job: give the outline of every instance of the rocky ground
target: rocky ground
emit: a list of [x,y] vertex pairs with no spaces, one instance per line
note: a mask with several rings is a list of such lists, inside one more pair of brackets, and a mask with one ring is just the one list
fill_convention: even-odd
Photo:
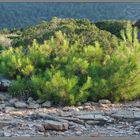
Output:
[[[0,92],[0,137],[23,136],[89,136],[93,137],[104,136],[131,136],[140,137],[140,100],[136,101],[127,103],[119,104],[113,104],[107,100],[101,100],[97,103],[93,102],[84,103],[74,107],[75,106],[67,107],[69,106],[61,107],[53,107],[51,101],[42,102],[39,100],[35,101],[30,97],[26,102],[20,101],[18,99],[10,97],[7,92]],[[9,82],[4,80],[4,87],[2,81],[0,84],[0,91],[5,90],[5,87],[8,87]]]

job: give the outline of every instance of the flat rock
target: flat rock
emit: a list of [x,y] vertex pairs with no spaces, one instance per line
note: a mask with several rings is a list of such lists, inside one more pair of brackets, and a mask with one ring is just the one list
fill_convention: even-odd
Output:
[[4,136],[4,132],[2,131],[0,131],[0,137],[3,137]]
[[69,122],[73,122],[84,125],[84,120],[78,119],[80,118],[68,117],[59,117],[59,119],[68,120]]
[[104,116],[100,114],[86,114],[88,115],[84,115],[76,116],[76,117],[82,120],[89,120],[102,121],[106,121],[110,119],[106,116]]
[[100,121],[96,121],[88,120],[85,122],[89,125],[95,125],[100,124]]
[[45,107],[50,108],[52,106],[52,102],[51,101],[47,101],[43,103],[42,106],[43,107]]
[[87,102],[83,104],[85,105],[83,106],[91,106],[91,103]]
[[27,108],[28,106],[25,102],[19,101],[17,102],[15,102],[14,105],[16,108]]
[[99,100],[99,103],[102,104],[111,104],[111,101],[110,101],[106,99],[103,99]]
[[35,126],[38,131],[41,132],[45,132],[45,129],[43,125],[41,124],[36,124]]
[[40,107],[40,105],[36,103],[32,102],[30,104],[29,102],[28,108],[31,109],[36,109]]
[[79,112],[79,109],[75,107],[69,107],[67,106],[63,108],[63,111],[75,112]]
[[1,120],[0,121],[0,129],[2,129],[4,127],[11,125],[11,124],[15,124],[15,122],[11,121],[9,121],[5,120],[7,121]]
[[49,120],[45,121],[44,125],[43,123],[45,130],[52,130],[63,131],[68,130],[69,124],[64,122],[52,121],[53,120]]
[[6,99],[6,95],[2,94],[0,94],[0,101],[5,101]]
[[129,110],[131,111],[125,110],[120,110],[115,113],[111,115],[111,116],[115,118],[123,120],[122,119],[132,120],[133,121],[140,120],[140,112],[136,111],[133,111]]
[[16,108],[8,106],[6,107],[5,108],[5,113],[9,113],[9,112],[17,110],[16,109]]
[[14,105],[16,101],[17,103],[18,99],[17,98],[13,98],[9,100],[9,103],[12,105]]

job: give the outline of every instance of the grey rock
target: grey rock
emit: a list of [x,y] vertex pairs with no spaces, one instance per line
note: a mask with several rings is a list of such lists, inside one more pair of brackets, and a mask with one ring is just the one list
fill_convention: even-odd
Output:
[[110,118],[108,116],[104,116],[100,114],[89,114],[85,115],[81,115],[76,117],[82,120],[89,120],[102,121],[108,121]]
[[77,107],[79,110],[83,110],[85,108],[83,106],[79,106]]
[[77,136],[81,136],[83,133],[80,131],[78,131],[74,134]]
[[28,108],[31,109],[36,109],[40,107],[40,105],[36,103],[32,102],[30,104],[29,102]]
[[7,90],[9,87],[11,83],[11,81],[7,79],[1,78],[0,79],[0,91],[7,91]]
[[91,106],[91,103],[87,102],[88,103],[84,103],[84,106]]
[[43,107],[45,107],[50,108],[52,106],[52,102],[51,101],[47,101],[43,103],[42,106]]
[[29,104],[32,102],[34,102],[33,98],[31,97],[29,97],[27,101],[28,105]]
[[84,121],[77,118],[69,117],[59,117],[59,119],[68,120],[70,123],[70,121],[73,122],[84,125]]
[[76,112],[75,114],[76,116],[83,115],[93,115],[98,114],[102,115],[106,114],[102,111],[98,110],[94,111],[84,111]]
[[3,104],[0,104],[0,110],[5,109],[5,106],[7,105]]
[[140,121],[137,121],[133,122],[133,125],[135,126],[140,125]]
[[80,106],[83,104],[80,102],[78,102],[77,105]]
[[41,132],[45,132],[45,129],[43,125],[41,124],[36,124],[35,126],[37,130],[37,131]]
[[11,120],[12,121],[4,120],[0,120],[0,129],[2,129],[4,127],[15,124],[15,122]]
[[17,98],[13,98],[9,100],[9,103],[12,105],[14,105],[16,101],[17,103],[18,99]]
[[89,120],[85,122],[89,125],[95,125],[100,124],[100,121],[95,121]]
[[5,108],[5,113],[9,113],[9,112],[17,110],[13,107],[8,106],[6,107]]
[[95,137],[99,136],[99,132],[92,132],[90,135],[90,137]]
[[28,106],[25,102],[21,101],[17,101],[19,102],[15,102],[14,105],[16,108],[27,108]]
[[111,104],[111,101],[110,101],[106,99],[103,99],[99,100],[99,103],[102,104]]
[[4,132],[2,131],[0,131],[0,137],[4,137]]
[[7,137],[11,137],[13,135],[9,132],[4,132],[4,136]]
[[5,101],[6,99],[6,95],[2,94],[0,94],[0,101]]
[[44,103],[44,101],[39,99],[35,101],[37,102],[35,103],[42,104]]
[[67,106],[63,108],[63,111],[75,112],[79,112],[79,109],[75,107],[71,107]]
[[68,130],[69,124],[65,122],[61,122],[49,120],[45,121],[44,125],[43,123],[45,130],[52,130],[63,131]]
[[90,115],[81,115],[76,117],[83,120],[94,120],[94,118],[95,118],[93,114],[88,114]]
[[140,120],[140,112],[134,111],[120,110],[115,113],[111,115],[113,117],[120,120],[125,120],[123,119],[128,120],[134,121],[139,120]]
[[138,111],[134,111],[133,114],[134,114],[134,118],[138,120],[140,120],[140,112]]

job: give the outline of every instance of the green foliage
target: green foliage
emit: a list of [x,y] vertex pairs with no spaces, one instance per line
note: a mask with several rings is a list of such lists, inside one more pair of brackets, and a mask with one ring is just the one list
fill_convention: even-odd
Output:
[[125,30],[129,28],[132,28],[133,24],[132,21],[126,20],[104,20],[106,21],[101,21],[95,22],[95,24],[99,29],[108,31],[120,38],[121,38],[120,33],[122,30]]
[[78,102],[97,101],[98,99],[107,98],[113,101],[131,100],[140,97],[140,65],[139,61],[140,55],[140,44],[138,40],[138,30],[132,26],[132,23],[125,21],[106,21],[93,23],[85,19],[80,20],[68,19],[62,19],[54,18],[49,22],[43,22],[35,26],[33,26],[20,30],[15,30],[9,34],[12,38],[12,43],[14,47],[10,47],[6,48],[2,45],[0,48],[2,50],[0,60],[0,73],[6,77],[10,78],[13,82],[8,91],[14,96],[27,99],[30,95],[36,99],[51,100],[55,103],[65,105],[67,104],[72,105]]
[[[46,41],[42,44],[40,44],[34,39],[33,44],[25,48],[24,47],[12,48],[5,50],[1,53],[0,62],[0,72],[4,75],[13,79],[13,83],[9,89],[13,96],[26,97],[32,96],[37,99],[53,100],[55,103],[59,103],[63,105],[68,104],[72,105],[78,102],[83,102],[91,100],[96,101],[102,98],[107,98],[113,101],[131,100],[135,98],[140,97],[140,65],[139,61],[140,55],[140,44],[137,38],[137,28],[127,28],[126,30],[122,30],[120,34],[123,40],[118,41],[114,47],[110,46],[105,46],[100,42],[95,40],[93,44],[84,42],[83,45],[79,45],[79,40],[72,43],[68,38],[67,34],[60,31],[55,32],[55,36]],[[53,29],[56,24],[57,20],[53,22]],[[69,25],[69,29],[74,26]],[[78,24],[81,24],[80,21],[77,21]]]
[[78,46],[89,45],[95,45],[93,44],[97,41],[100,42],[101,46],[113,47],[115,46],[117,41],[118,41],[117,37],[116,37],[109,32],[101,30],[94,25],[95,24],[86,19],[59,19],[55,17],[49,22],[45,21],[35,26],[31,26],[27,28],[22,30],[21,35],[20,37],[14,40],[14,46],[21,46],[19,45],[27,46],[28,44],[32,44],[32,40],[35,39],[40,43],[43,44],[45,40],[52,39],[50,38],[56,34],[56,32],[60,31],[64,34],[65,34],[68,39],[70,44],[75,44],[76,41],[79,42]]
[[137,20],[134,25],[135,26],[139,29],[140,29],[140,20]]

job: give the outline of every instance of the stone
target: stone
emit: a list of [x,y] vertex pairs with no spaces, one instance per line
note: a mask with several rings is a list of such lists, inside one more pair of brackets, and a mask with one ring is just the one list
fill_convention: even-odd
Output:
[[69,122],[73,122],[84,125],[84,121],[77,118],[71,117],[59,117],[59,119],[68,120]]
[[96,102],[90,102],[92,106],[97,106],[99,104]]
[[95,125],[100,124],[100,121],[95,121],[89,120],[85,122],[89,125]]
[[0,104],[0,110],[6,109],[5,108],[6,105],[5,104]]
[[63,111],[75,112],[79,112],[79,109],[74,107],[69,107],[67,106],[63,108]]
[[130,120],[135,121],[140,119],[140,113],[136,111],[137,112],[133,111],[124,110],[120,110],[115,113],[111,115],[113,117],[120,120],[125,120],[123,119],[127,120]]
[[45,121],[44,125],[43,123],[45,130],[50,130],[63,131],[68,130],[69,124],[65,122],[61,122],[49,120]]
[[2,94],[0,94],[0,101],[5,101],[6,99],[6,95]]
[[41,126],[40,124],[36,124],[35,126],[37,130],[37,131],[41,132],[45,132],[45,128],[44,127],[41,123]]
[[83,110],[85,108],[83,106],[79,106],[77,107],[79,110]]
[[89,111],[94,109],[90,107],[92,106],[84,106],[83,109],[85,110],[89,110]]
[[39,99],[35,101],[37,102],[35,103],[42,104],[44,103],[44,101]]
[[137,121],[133,122],[133,125],[135,126],[140,125],[140,121]]
[[140,132],[140,125],[137,125],[135,128],[136,130]]
[[99,104],[111,104],[111,101],[110,101],[106,99],[101,99],[100,101],[99,99]]
[[134,107],[140,108],[140,101],[137,101],[132,104]]
[[43,103],[42,106],[43,107],[45,107],[50,108],[52,106],[52,102],[51,101],[47,101]]
[[77,106],[81,106],[82,104],[83,103],[79,102],[78,101]]
[[21,101],[18,101],[14,103],[14,106],[17,108],[27,108],[28,106],[25,102]]
[[4,127],[8,126],[12,124],[15,124],[15,122],[11,120],[11,121],[4,120],[0,120],[0,129],[2,129]]
[[90,137],[95,137],[99,136],[99,133],[98,132],[94,132],[90,134]]
[[140,120],[140,112],[139,111],[135,111],[133,112],[135,120]]
[[88,103],[84,103],[84,106],[91,106],[91,103],[87,102]]
[[95,114],[94,116],[94,120],[99,121],[107,121],[111,118],[110,117],[102,115],[103,114]]
[[83,120],[94,120],[94,115],[90,114],[88,115],[82,115],[76,117]]
[[9,112],[17,110],[13,107],[8,106],[6,107],[5,108],[5,113],[9,113]]
[[10,132],[4,132],[4,136],[7,137],[11,137],[12,136]]
[[30,104],[29,102],[28,108],[31,109],[36,109],[40,107],[40,105],[36,103],[32,102]]
[[3,78],[0,78],[0,91],[7,91],[7,90],[9,87],[11,83],[11,81],[7,79]]
[[33,98],[31,97],[29,97],[27,101],[28,105],[29,104],[32,102],[34,102]]
[[81,136],[83,133],[80,131],[78,131],[74,134],[77,136]]
[[60,112],[62,113],[58,116],[67,117],[69,117],[73,115],[73,113],[71,112]]
[[23,112],[19,110],[20,111],[12,111],[8,113],[13,116],[20,117],[24,116],[24,112]]
[[4,132],[2,131],[0,131],[0,137],[4,137]]
[[17,98],[13,98],[9,100],[9,103],[12,105],[14,105],[16,101],[17,103],[18,99]]

